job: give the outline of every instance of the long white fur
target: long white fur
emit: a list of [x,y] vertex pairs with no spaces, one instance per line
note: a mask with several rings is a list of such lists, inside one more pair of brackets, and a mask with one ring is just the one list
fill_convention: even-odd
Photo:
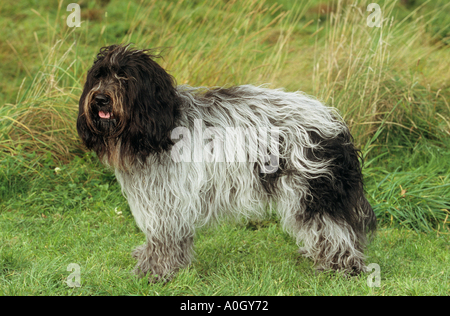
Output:
[[[330,138],[342,132],[346,127],[335,110],[325,106],[317,100],[301,93],[293,93],[247,85],[236,87],[239,97],[235,98],[219,94],[214,98],[204,98],[205,89],[180,86],[176,89],[182,98],[180,126],[186,127],[193,136],[195,119],[204,122],[203,129],[209,126],[225,129],[231,127],[278,128],[283,143],[278,144],[278,156],[286,158],[287,167],[301,171],[297,174],[279,178],[281,191],[276,195],[276,206],[283,228],[293,235],[298,244],[304,243],[305,254],[314,259],[320,246],[320,238],[326,238],[331,246],[322,246],[328,250],[330,260],[343,249],[348,249],[355,258],[362,258],[363,254],[354,248],[355,237],[350,227],[341,227],[324,217],[321,223],[313,223],[316,227],[299,227],[294,217],[302,212],[302,201],[309,193],[306,178],[324,175],[332,177],[327,167],[329,162],[316,162],[306,159],[306,149],[316,146],[310,138],[308,131],[314,131],[325,138]],[[254,162],[197,162],[193,159],[189,162],[175,162],[170,152],[164,152],[158,157],[150,155],[145,166],[138,165],[127,171],[116,169],[116,176],[129,203],[132,212],[138,226],[145,234],[155,256],[163,258],[170,256],[170,247],[178,247],[179,242],[190,239],[195,235],[195,229],[206,224],[216,222],[222,218],[263,218],[273,201],[271,196],[265,191],[257,174],[254,170]],[[182,267],[190,262],[191,255],[187,254],[187,258],[174,263]],[[170,273],[171,265],[166,265],[162,261],[158,264],[164,266],[162,273]],[[264,157],[258,154],[258,162],[261,167],[265,164]],[[248,151],[248,146],[238,144],[240,150]],[[145,253],[145,249],[140,249],[139,253]],[[149,258],[140,258],[141,262]],[[178,141],[188,141],[184,138]],[[259,136],[261,141],[266,141]]]

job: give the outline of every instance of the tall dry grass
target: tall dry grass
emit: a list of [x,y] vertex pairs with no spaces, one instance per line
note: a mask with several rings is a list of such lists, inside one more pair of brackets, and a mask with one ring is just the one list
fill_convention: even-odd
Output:
[[[428,32],[426,28],[438,18],[439,9],[432,10],[424,16],[418,13],[430,0],[418,7],[406,17],[401,19],[397,15],[398,5],[397,1],[388,1],[381,7],[383,16],[382,27],[369,27],[366,20],[370,12],[366,12],[367,5],[372,1],[351,2],[347,1],[336,1],[328,12],[327,20],[321,23],[316,21],[316,31],[311,37],[315,39],[313,56],[305,57],[313,65],[307,65],[299,59],[290,58],[289,63],[299,65],[299,70],[310,74],[312,78],[309,91],[328,104],[337,107],[351,127],[358,143],[363,144],[371,141],[381,127],[399,127],[409,131],[416,132],[415,139],[423,133],[430,134],[450,135],[450,108],[445,95],[441,94],[450,81],[450,72],[444,70],[450,66],[450,59],[442,57],[450,54],[449,47]],[[442,25],[443,29],[450,25],[447,19],[447,25]],[[439,8],[449,7],[450,3]]]
[[[280,5],[270,5],[262,1],[253,0],[218,2],[203,1],[195,6],[186,1],[164,2],[153,0],[132,8],[128,4],[124,17],[127,30],[123,36],[116,36],[115,42],[134,42],[139,47],[160,47],[165,59],[158,61],[182,84],[207,86],[249,83],[258,84],[266,83],[273,87],[285,87],[290,90],[302,90],[317,97],[330,105],[337,107],[350,125],[359,144],[364,144],[371,140],[380,126],[398,126],[414,133],[449,134],[450,109],[443,88],[450,80],[447,61],[439,60],[441,54],[449,54],[449,48],[438,42],[427,32],[426,27],[439,11],[431,11],[425,18],[417,12],[402,21],[395,18],[395,1],[387,1],[383,8],[383,27],[371,28],[366,25],[368,1],[352,3],[343,0],[334,2],[323,21],[319,21],[309,10],[312,5],[305,1],[290,11],[283,11]],[[64,22],[64,8],[60,5],[55,23],[46,23],[47,36],[38,40],[38,47],[49,47],[41,61],[39,71],[34,74],[32,83],[22,85],[15,104],[4,104],[0,110],[0,143],[3,155],[25,150],[50,155],[57,159],[67,160],[81,150],[75,128],[78,98],[81,93],[85,73],[91,64],[94,52],[105,44],[114,44],[109,39],[114,32],[115,20],[107,19],[98,22],[86,21],[79,30],[68,28]],[[93,34],[91,30],[98,30],[98,34]]]
[[[183,15],[182,0],[176,4],[169,2],[160,6],[155,15],[155,7],[158,2],[154,0],[149,3],[142,2],[130,20],[128,32],[120,42],[134,42],[141,47],[165,47],[164,55],[166,59],[159,61],[176,77],[180,83],[213,85],[226,82],[232,84],[256,77],[264,81],[274,73],[270,73],[271,65],[279,64],[283,57],[283,44],[292,31],[295,18],[287,12],[279,12],[280,6],[265,7],[264,2],[252,1],[233,1],[211,5],[207,0],[200,8],[207,10],[196,17]],[[86,35],[76,29],[69,30],[65,25],[58,27],[47,21],[46,25],[48,32],[46,39],[51,46],[43,59],[39,70],[34,76],[31,84],[23,85],[14,104],[5,104],[0,111],[0,145],[5,153],[14,154],[21,150],[36,151],[42,154],[51,154],[55,159],[66,160],[81,149],[75,129],[78,99],[81,92],[84,76],[92,62],[92,54],[78,55],[79,51],[84,49],[82,42]],[[270,45],[260,45],[273,29],[282,29],[285,34],[278,42]],[[102,38],[109,22],[106,21],[97,37]],[[156,25],[160,26],[157,31],[150,33],[144,31]],[[272,15],[276,16],[267,24],[261,22],[269,20]],[[57,16],[63,15],[61,4]],[[218,22],[217,9],[223,19]],[[255,55],[264,63],[256,62]],[[203,39],[203,44],[198,44],[198,39]],[[38,47],[45,43],[38,42]]]

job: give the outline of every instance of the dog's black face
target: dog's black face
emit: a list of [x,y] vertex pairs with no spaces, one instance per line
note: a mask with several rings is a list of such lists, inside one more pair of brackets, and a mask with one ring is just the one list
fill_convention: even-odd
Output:
[[[79,113],[77,123],[77,128],[79,135],[88,149],[94,149],[101,160],[105,155],[109,163],[118,167],[124,167],[124,163],[134,163],[137,159],[144,163],[149,154],[166,150],[171,145],[170,132],[174,127],[178,116],[179,98],[175,88],[175,81],[165,70],[152,60],[155,56],[150,54],[148,50],[134,50],[130,46],[112,45],[101,49],[92,67],[88,72],[84,89],[79,102]],[[128,161],[120,161],[119,157],[127,157]]]

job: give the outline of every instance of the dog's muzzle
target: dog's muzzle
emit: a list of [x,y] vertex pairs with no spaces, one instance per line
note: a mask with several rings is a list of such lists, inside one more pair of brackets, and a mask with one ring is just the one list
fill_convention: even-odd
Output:
[[94,96],[94,103],[98,111],[98,115],[100,119],[105,120],[109,120],[114,118],[114,116],[111,110],[111,99],[106,95],[101,93]]

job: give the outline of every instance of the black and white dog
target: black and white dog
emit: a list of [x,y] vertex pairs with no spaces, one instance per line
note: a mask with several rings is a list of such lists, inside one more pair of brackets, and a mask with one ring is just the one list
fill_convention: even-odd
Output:
[[283,228],[293,236],[298,244],[303,244],[300,253],[312,259],[320,270],[332,269],[352,274],[366,271],[363,252],[368,234],[376,230],[376,220],[373,210],[364,195],[359,151],[353,146],[351,133],[336,111],[301,93],[292,93],[248,85],[212,89],[176,86],[172,77],[152,59],[156,57],[147,50],[138,50],[126,45],[113,45],[101,49],[89,73],[79,102],[78,133],[86,147],[95,151],[104,163],[113,168],[138,226],[146,234],[147,242],[132,253],[138,262],[135,271],[140,277],[149,273],[149,281],[168,280],[181,268],[189,265],[193,256],[193,242],[196,228],[223,218],[262,218],[272,207],[278,213]]

